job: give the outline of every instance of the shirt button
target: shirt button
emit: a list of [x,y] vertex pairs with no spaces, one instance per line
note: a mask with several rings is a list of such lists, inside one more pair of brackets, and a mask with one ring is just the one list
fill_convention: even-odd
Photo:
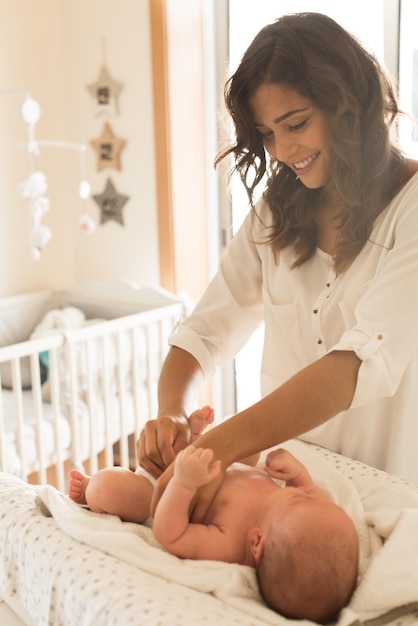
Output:
[[322,340],[320,339],[318,339],[317,342],[318,345],[322,344]]
[[318,309],[314,309],[313,312],[315,314],[319,313],[318,312]]

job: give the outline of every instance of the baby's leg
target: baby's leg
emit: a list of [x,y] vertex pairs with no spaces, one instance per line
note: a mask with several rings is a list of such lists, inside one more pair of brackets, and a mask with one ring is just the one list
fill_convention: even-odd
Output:
[[[70,474],[69,497],[82,504],[86,503],[93,512],[106,513],[117,515],[124,521],[144,523],[150,514],[150,508],[153,491],[153,486],[145,476],[135,474],[128,469],[117,467],[102,469],[89,478],[84,475],[78,477],[73,469]],[[78,479],[80,486],[75,485]]]

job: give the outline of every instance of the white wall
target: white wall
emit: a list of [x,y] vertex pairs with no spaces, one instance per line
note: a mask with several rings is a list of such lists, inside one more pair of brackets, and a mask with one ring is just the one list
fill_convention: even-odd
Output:
[[[42,115],[36,129],[36,138],[85,143],[100,136],[106,117],[93,115],[94,100],[85,87],[96,80],[103,61],[114,78],[125,84],[119,99],[120,111],[118,116],[107,118],[117,136],[128,141],[121,155],[122,171],[108,168],[97,173],[95,152],[88,144],[86,152],[87,177],[94,193],[101,193],[109,176],[119,192],[130,197],[123,211],[125,226],[112,221],[98,226],[94,234],[88,237],[80,230],[77,223],[82,207],[78,197],[79,171],[78,153],[50,148],[43,148],[38,165],[47,175],[51,208],[43,221],[54,232],[39,261],[33,260],[28,242],[28,201],[20,197],[17,186],[29,174],[26,150],[11,148],[12,143],[26,141],[26,128],[19,116],[20,98],[0,95],[0,267],[0,296],[43,288],[59,288],[86,279],[102,280],[129,277],[141,283],[157,283],[159,279],[156,200],[156,181],[153,144],[152,93],[148,0],[34,0],[0,0],[0,90],[27,90],[41,103]],[[89,214],[99,223],[100,209],[90,198],[86,204]]]

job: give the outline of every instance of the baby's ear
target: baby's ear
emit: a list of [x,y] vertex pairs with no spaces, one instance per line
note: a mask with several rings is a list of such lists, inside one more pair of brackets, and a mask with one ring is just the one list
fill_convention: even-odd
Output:
[[253,527],[248,532],[248,540],[250,549],[253,556],[257,565],[258,565],[263,555],[264,547],[264,536],[260,527]]

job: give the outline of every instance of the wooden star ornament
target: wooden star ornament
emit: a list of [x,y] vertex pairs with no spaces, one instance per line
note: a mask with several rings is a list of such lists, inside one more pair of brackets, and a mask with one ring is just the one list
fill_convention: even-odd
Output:
[[101,211],[100,224],[103,224],[111,220],[114,220],[123,226],[124,222],[123,218],[122,211],[126,203],[129,199],[129,196],[123,195],[117,192],[110,178],[108,177],[104,191],[100,194],[93,195],[92,197],[99,206]]
[[96,102],[94,111],[95,115],[106,114],[114,115],[119,113],[119,97],[120,93],[123,88],[123,83],[117,81],[113,79],[105,65],[102,65],[97,81],[88,85],[87,89],[95,99]]
[[120,153],[126,144],[126,141],[116,136],[108,122],[106,122],[103,127],[102,133],[97,139],[90,141],[90,145],[93,147],[97,154],[97,170],[99,171],[108,167],[121,171]]

